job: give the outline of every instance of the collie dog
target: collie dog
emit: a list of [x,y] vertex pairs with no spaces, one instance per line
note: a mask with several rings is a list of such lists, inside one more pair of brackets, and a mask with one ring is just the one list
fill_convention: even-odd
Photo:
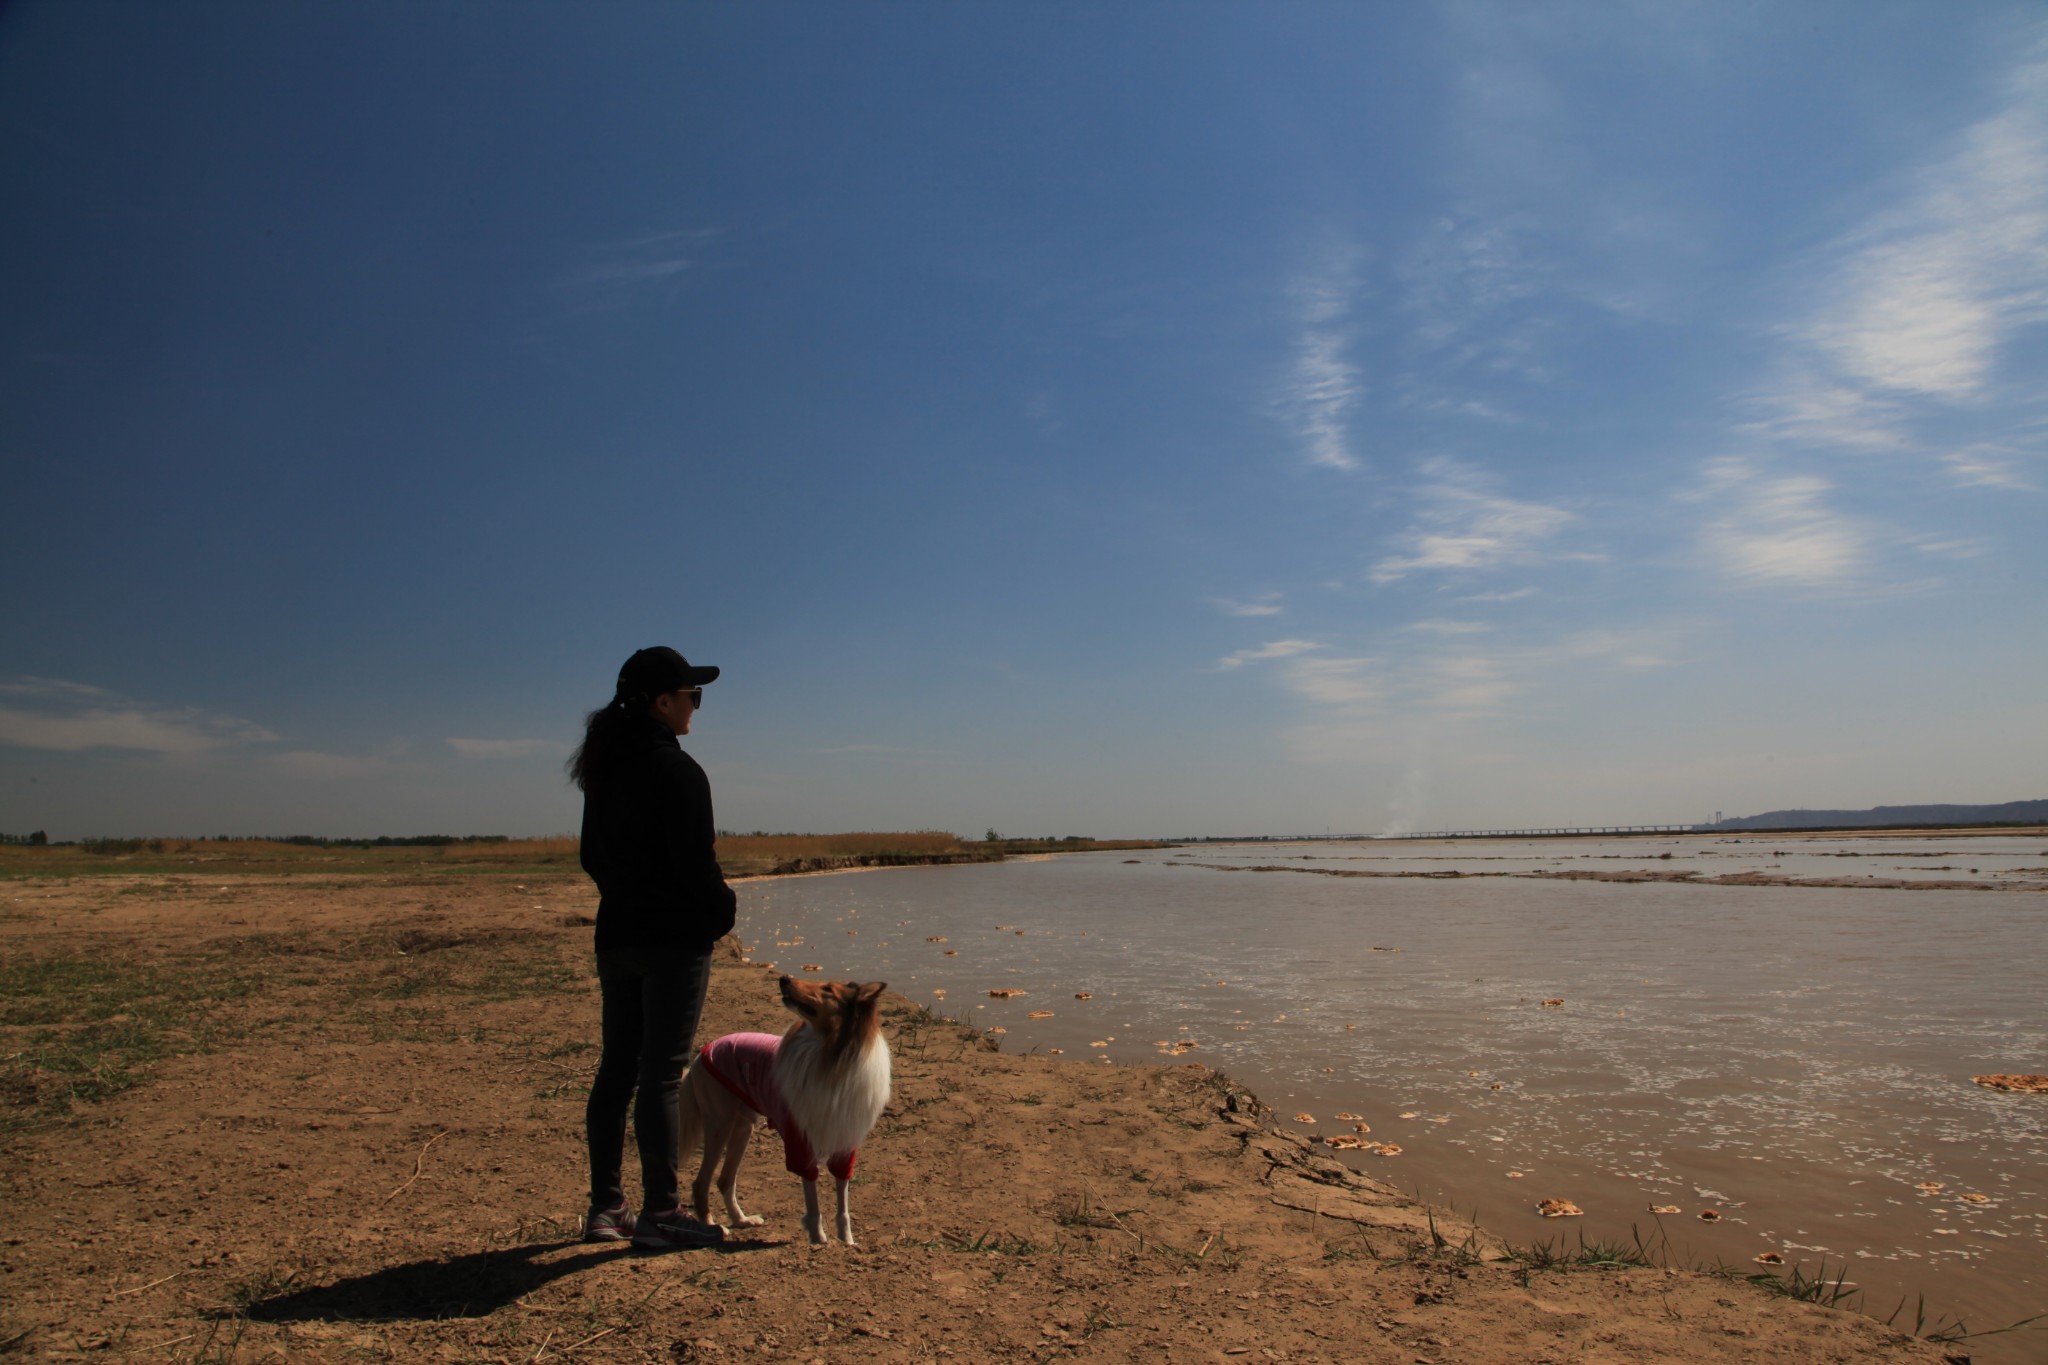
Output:
[[692,1189],[696,1218],[710,1223],[709,1196],[715,1176],[730,1227],[759,1226],[764,1220],[744,1212],[736,1198],[737,1176],[757,1115],[765,1116],[783,1140],[786,1170],[803,1178],[805,1200],[804,1226],[813,1245],[825,1244],[817,1186],[820,1158],[836,1179],[836,1231],[840,1241],[854,1245],[848,1190],[859,1143],[865,1139],[891,1096],[890,1054],[880,1031],[877,1005],[886,983],[803,981],[784,974],[779,981],[781,1001],[799,1020],[783,1035],[738,1032],[705,1045],[681,1087],[681,1151],[701,1143],[701,1161]]

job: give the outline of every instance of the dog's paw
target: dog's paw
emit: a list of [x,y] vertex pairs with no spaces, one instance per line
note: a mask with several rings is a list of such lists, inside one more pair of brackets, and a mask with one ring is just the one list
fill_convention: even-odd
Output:
[[733,1219],[727,1226],[738,1228],[745,1228],[762,1226],[766,1221],[764,1216],[745,1214]]

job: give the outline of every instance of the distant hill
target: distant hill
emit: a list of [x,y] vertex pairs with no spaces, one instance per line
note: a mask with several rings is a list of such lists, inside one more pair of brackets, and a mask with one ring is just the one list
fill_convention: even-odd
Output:
[[2048,823],[2048,800],[2029,800],[1990,805],[1935,805],[1883,806],[1860,810],[1782,810],[1724,820],[1704,828],[1719,830],[1734,830]]

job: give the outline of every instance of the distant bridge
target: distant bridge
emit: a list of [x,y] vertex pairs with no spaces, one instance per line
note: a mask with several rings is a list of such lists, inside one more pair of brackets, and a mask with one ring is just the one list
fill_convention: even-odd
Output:
[[1574,827],[1548,827],[1513,829],[1453,830],[1370,836],[1377,839],[1439,839],[1585,836],[1624,834],[1692,833],[1705,832],[1710,828],[1694,824],[1654,824],[1648,825]]

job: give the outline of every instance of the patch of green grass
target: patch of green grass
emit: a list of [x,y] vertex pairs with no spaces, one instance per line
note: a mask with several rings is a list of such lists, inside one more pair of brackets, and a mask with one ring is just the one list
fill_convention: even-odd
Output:
[[[1961,1319],[1941,1318],[1930,1329],[1926,1324],[1924,1295],[1921,1295],[1916,1308],[1916,1318],[1913,1334],[1938,1344],[1952,1345],[1975,1339],[2001,1335],[2031,1328],[2038,1330],[2034,1325],[2048,1321],[2048,1313],[2036,1314],[2001,1327],[1972,1332]],[[1886,1321],[1889,1326],[1903,1309],[1903,1302]]]
[[140,1084],[151,1066],[167,1057],[211,1050],[222,1038],[218,1006],[244,998],[262,987],[262,974],[244,964],[176,961],[159,963],[103,954],[55,954],[0,961],[0,1037],[9,1053],[0,1065],[0,1133],[67,1118],[77,1106],[103,1100]]
[[1768,1291],[1796,1301],[1816,1304],[1825,1307],[1838,1307],[1860,1296],[1862,1291],[1847,1280],[1848,1268],[1846,1261],[1829,1279],[1827,1261],[1824,1255],[1817,1269],[1809,1274],[1801,1264],[1792,1264],[1782,1276],[1768,1272],[1747,1274],[1743,1277]]
[[1055,1210],[1054,1221],[1061,1226],[1079,1226],[1106,1229],[1118,1226],[1116,1215],[1108,1211],[1095,1209],[1091,1196],[1084,1192],[1070,1203]]
[[[1554,1243],[1548,1239],[1511,1251],[1515,1260],[1533,1269],[1657,1267],[1669,1264],[1668,1252],[1644,1242],[1638,1229],[1632,1225],[1629,1241],[1588,1241],[1583,1232],[1579,1232],[1575,1244],[1561,1236]],[[1770,1275],[1756,1278],[1775,1280]]]
[[466,993],[485,1000],[504,1000],[554,994],[580,987],[584,973],[552,954],[543,957],[505,954],[488,961],[483,969],[463,985]]
[[984,1231],[970,1238],[964,1231],[947,1235],[941,1244],[945,1249],[962,1253],[987,1253],[1014,1256],[1029,1256],[1040,1252],[1043,1248],[1018,1235]]
[[465,937],[418,929],[406,929],[358,938],[337,951],[339,955],[367,962],[344,988],[347,1000],[394,1002],[436,995],[462,997],[474,1001],[499,1001],[553,994],[579,987],[583,978],[579,971],[554,950],[552,942],[543,936],[503,933]]
[[170,1358],[181,1365],[231,1365],[236,1360],[241,1341],[249,1326],[247,1319],[239,1314],[213,1316],[207,1320],[200,1331],[194,1331],[190,1344],[174,1346]]
[[254,1306],[302,1287],[304,1282],[302,1274],[298,1269],[287,1267],[271,1267],[254,1273],[237,1281],[228,1290],[228,1301],[235,1313],[246,1313]]

